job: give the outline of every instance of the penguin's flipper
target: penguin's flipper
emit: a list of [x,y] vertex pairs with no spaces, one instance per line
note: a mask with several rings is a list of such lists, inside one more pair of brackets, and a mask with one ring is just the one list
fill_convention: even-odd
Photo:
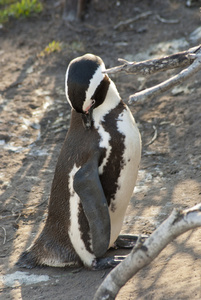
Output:
[[107,201],[99,178],[98,169],[98,155],[94,155],[92,159],[88,160],[77,172],[74,177],[74,181],[73,183],[74,189],[80,198],[84,211],[88,221],[92,238],[92,243],[93,251],[96,257],[100,257],[105,254],[109,246],[110,236],[110,219]]

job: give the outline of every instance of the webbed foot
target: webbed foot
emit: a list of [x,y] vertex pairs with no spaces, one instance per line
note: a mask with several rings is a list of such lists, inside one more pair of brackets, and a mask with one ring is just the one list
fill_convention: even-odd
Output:
[[138,241],[139,236],[143,239],[145,239],[149,237],[148,235],[143,234],[139,235],[135,235],[123,234],[124,235],[119,235],[117,239],[114,244],[114,248],[132,248],[136,245],[137,239]]
[[118,256],[102,258],[97,258],[93,261],[92,270],[101,270],[109,268],[113,268],[117,266],[120,263],[127,257],[125,256],[121,255],[123,256]]

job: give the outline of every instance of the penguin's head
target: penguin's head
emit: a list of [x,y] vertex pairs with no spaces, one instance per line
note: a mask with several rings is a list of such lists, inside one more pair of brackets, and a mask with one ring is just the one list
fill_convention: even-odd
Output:
[[93,109],[97,107],[103,103],[106,96],[110,81],[109,77],[102,72],[105,71],[105,66],[101,58],[97,56],[90,54],[86,54],[71,61],[67,69],[65,81],[65,85],[66,95],[68,101],[72,108],[77,112],[82,114],[84,123],[86,128],[90,128],[92,123],[92,115]]

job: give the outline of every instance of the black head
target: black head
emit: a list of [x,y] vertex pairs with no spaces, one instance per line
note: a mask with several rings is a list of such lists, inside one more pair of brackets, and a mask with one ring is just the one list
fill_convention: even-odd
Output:
[[73,108],[79,113],[83,114],[87,117],[92,114],[92,110],[103,103],[104,99],[105,99],[110,82],[108,76],[102,73],[105,69],[105,65],[100,57],[91,54],[87,54],[71,61],[68,67],[66,74],[65,86],[66,90],[66,96],[68,101]]

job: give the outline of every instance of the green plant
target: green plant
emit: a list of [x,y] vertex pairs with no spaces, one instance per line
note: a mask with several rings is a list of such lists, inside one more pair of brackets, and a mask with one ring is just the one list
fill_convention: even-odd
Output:
[[80,41],[73,41],[68,47],[73,51],[77,52],[78,50],[78,52],[82,51],[86,51],[85,50],[84,44]]
[[40,52],[39,56],[43,56],[42,57],[50,54],[51,53],[56,52],[60,52],[62,48],[62,43],[58,42],[57,42],[54,40],[46,46],[44,50]]
[[36,0],[23,0],[12,3],[15,1],[9,0],[0,0],[0,5],[7,5],[1,10],[0,11],[0,22],[3,23],[8,21],[10,17],[18,18],[21,17],[29,17],[31,14],[36,13],[40,13],[42,10],[42,5],[40,1]]

